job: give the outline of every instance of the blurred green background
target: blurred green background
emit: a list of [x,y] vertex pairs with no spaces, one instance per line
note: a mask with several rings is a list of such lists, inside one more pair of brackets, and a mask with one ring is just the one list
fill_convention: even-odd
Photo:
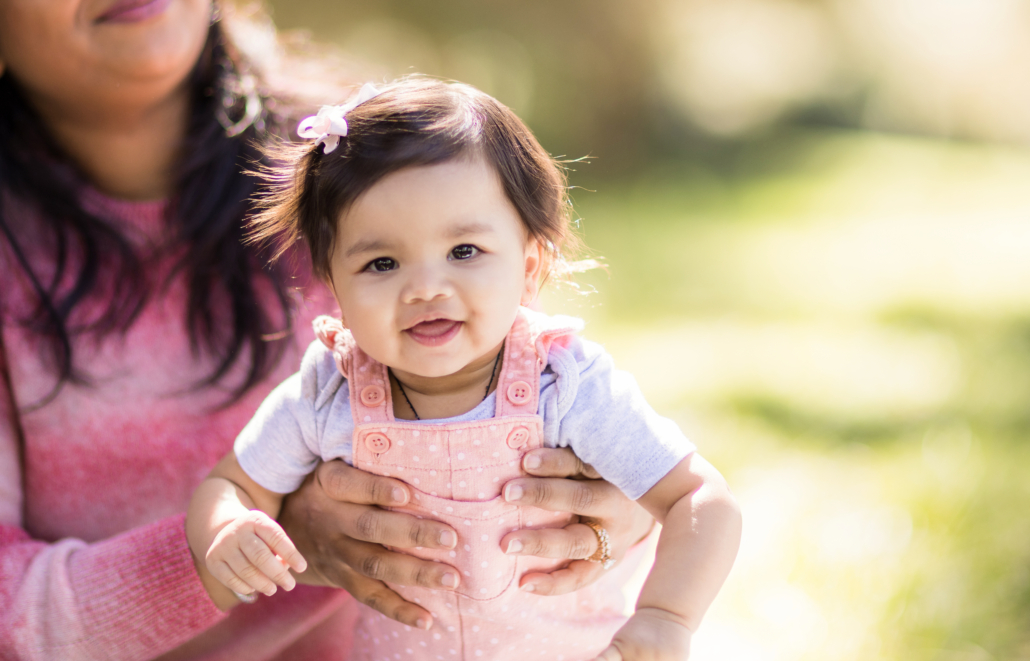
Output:
[[580,277],[581,290],[552,286],[545,305],[588,319],[587,335],[606,344],[621,366],[633,372],[658,410],[675,418],[726,476],[743,503],[746,531],[737,565],[696,640],[695,661],[990,660],[1030,659],[1030,384],[1030,97],[1030,3],[1013,0],[737,0],[389,1],[277,0],[269,4],[278,25],[341,48],[340,72],[360,83],[416,72],[459,79],[492,93],[523,116],[552,154],[592,159],[574,165],[571,180],[582,236],[610,268]]

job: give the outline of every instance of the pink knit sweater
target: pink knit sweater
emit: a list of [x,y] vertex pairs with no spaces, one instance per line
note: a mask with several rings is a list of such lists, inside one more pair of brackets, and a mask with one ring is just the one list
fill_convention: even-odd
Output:
[[[274,375],[231,408],[216,409],[225,393],[210,389],[198,392],[185,389],[209,371],[210,363],[192,353],[184,327],[185,284],[180,279],[156,294],[129,331],[97,342],[82,338],[75,343],[76,364],[94,379],[92,386],[65,385],[53,402],[21,414],[27,449],[25,483],[18,468],[16,439],[6,405],[0,418],[0,659],[320,659],[343,659],[349,649],[356,602],[343,591],[304,587],[220,614],[198,580],[184,535],[184,514],[192,491],[217,460],[231,449],[234,438],[271,387],[297,368],[301,350],[310,340],[310,319],[329,308],[325,292],[310,293],[304,304],[294,345]],[[40,401],[51,389],[54,380],[35,338],[8,320],[23,317],[28,306],[28,283],[0,249],[4,334],[16,398],[22,408]],[[95,209],[125,226],[143,246],[162,235],[164,203],[125,203],[93,195],[89,201]],[[166,274],[171,259],[153,264],[152,275]],[[29,227],[28,218],[11,217],[13,226]]]

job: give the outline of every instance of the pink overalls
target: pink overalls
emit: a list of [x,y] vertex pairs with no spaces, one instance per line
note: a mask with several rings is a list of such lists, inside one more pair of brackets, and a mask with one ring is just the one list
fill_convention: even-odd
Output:
[[352,657],[357,660],[438,659],[454,660],[534,658],[569,661],[592,658],[607,646],[614,633],[625,621],[622,584],[633,571],[633,563],[624,561],[596,584],[572,594],[556,597],[535,595],[518,590],[519,577],[529,572],[554,570],[566,561],[503,554],[500,544],[503,535],[520,528],[562,527],[573,521],[573,515],[506,503],[500,495],[504,483],[523,474],[520,461],[527,450],[542,447],[542,418],[537,414],[541,374],[552,342],[563,342],[575,329],[523,308],[506,340],[497,390],[495,418],[439,425],[395,420],[386,367],[365,354],[336,320],[323,318],[315,325],[319,338],[332,349],[338,365],[348,380],[355,426],[353,464],[368,472],[401,479],[414,488],[412,504],[397,510],[449,523],[458,533],[455,551],[418,549],[407,551],[420,558],[446,562],[462,572],[461,585],[453,592],[391,585],[402,597],[429,610],[436,620],[430,632],[412,629],[363,606]]

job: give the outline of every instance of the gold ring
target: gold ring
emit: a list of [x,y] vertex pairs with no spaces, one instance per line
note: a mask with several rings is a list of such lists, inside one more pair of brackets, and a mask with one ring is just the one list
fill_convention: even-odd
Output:
[[615,560],[611,557],[610,550],[610,539],[607,530],[595,522],[585,521],[580,522],[592,529],[597,538],[598,544],[598,548],[593,555],[586,559],[589,561],[600,563],[604,569],[608,569],[615,564]]

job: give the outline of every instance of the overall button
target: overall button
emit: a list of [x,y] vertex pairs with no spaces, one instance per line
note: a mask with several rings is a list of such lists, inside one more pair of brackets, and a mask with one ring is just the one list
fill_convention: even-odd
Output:
[[514,404],[519,405],[524,404],[530,400],[530,388],[529,384],[523,381],[516,381],[509,386],[507,390],[507,398]]
[[365,437],[365,444],[368,449],[374,453],[379,454],[387,452],[391,446],[391,442],[389,438],[383,434],[375,432],[370,434]]
[[517,427],[510,432],[506,441],[508,446],[513,450],[517,450],[523,447],[529,440],[530,434],[528,429],[524,427]]
[[363,388],[360,392],[360,399],[363,404],[368,407],[376,407],[382,405],[385,401],[385,391],[381,386],[375,385],[370,385]]

